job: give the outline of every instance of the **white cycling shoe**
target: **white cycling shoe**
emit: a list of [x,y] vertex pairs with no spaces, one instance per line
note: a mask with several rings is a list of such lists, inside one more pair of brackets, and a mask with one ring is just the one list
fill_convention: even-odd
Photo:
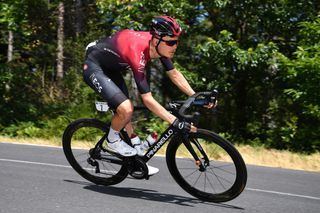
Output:
[[133,148],[126,143],[122,140],[121,139],[114,142],[110,142],[107,140],[108,147],[113,151],[118,153],[123,156],[130,157],[128,156],[133,156],[137,154],[137,150]]
[[151,176],[158,173],[159,171],[159,169],[155,167],[151,166],[147,164],[148,170],[148,175]]

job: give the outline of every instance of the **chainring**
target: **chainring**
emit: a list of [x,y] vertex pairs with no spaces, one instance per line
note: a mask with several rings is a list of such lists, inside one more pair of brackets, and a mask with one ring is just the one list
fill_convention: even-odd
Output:
[[137,156],[136,156],[132,159],[133,158],[128,159],[127,164],[128,171],[130,175],[134,178],[139,179],[148,179],[149,177],[148,172],[148,168],[146,163],[141,157]]

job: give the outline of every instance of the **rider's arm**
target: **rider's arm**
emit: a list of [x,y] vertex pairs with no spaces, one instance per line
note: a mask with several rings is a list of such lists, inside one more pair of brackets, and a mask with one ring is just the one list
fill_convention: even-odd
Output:
[[185,78],[182,74],[181,72],[174,68],[174,69],[171,70],[166,72],[170,79],[180,90],[186,94],[186,95],[191,96],[195,93],[194,91],[189,84]]
[[152,112],[162,119],[172,124],[176,118],[175,116],[170,113],[161,105],[154,99],[150,91],[149,93],[141,94],[142,100],[145,106]]
[[[147,108],[159,117],[164,120],[170,123],[171,125],[176,119],[176,117],[169,112],[153,98],[151,92],[147,92],[149,93],[141,94],[141,95],[143,102]],[[197,132],[197,128],[195,126],[191,125],[191,132]]]

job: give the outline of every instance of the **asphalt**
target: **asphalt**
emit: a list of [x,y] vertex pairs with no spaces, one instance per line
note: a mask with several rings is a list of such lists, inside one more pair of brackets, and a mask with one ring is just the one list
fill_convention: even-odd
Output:
[[170,175],[163,157],[156,157],[151,160],[150,164],[159,168],[161,172],[147,180],[138,180],[129,178],[117,185],[107,187],[94,185],[81,177],[71,168],[66,160],[61,148],[16,144],[0,143],[0,213],[51,213],[56,212],[65,213],[112,212],[124,213],[151,212],[156,213],[161,212],[170,213],[177,212],[190,213],[198,212],[205,213],[222,212],[227,213],[232,212],[251,213],[264,212],[281,213],[285,212],[296,213],[318,213],[320,208],[320,173],[248,165],[248,181],[247,186],[243,193],[235,199],[226,203],[219,204],[203,202],[189,195],[178,186]]

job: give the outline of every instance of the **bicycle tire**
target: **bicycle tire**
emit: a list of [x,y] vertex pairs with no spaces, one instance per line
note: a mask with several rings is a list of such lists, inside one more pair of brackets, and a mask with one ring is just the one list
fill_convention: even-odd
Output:
[[[88,163],[87,160],[90,157],[89,152],[90,148],[94,147],[97,143],[109,129],[110,125],[99,120],[95,119],[80,119],[75,121],[68,125],[64,132],[63,137],[63,147],[64,153],[69,163],[75,171],[79,174],[84,178],[96,184],[101,185],[113,185],[121,182],[127,177],[128,173],[127,168],[123,165],[117,165],[110,163],[97,160],[100,166],[104,167],[101,173],[96,173],[96,168]],[[80,146],[77,138],[84,137],[93,137],[89,135],[93,135],[96,139],[85,140]],[[101,155],[111,155],[106,152]]]
[[[186,148],[179,133],[171,140],[167,148],[166,155],[167,166],[171,174],[177,183],[187,192],[200,200],[217,203],[230,201],[238,196],[244,190],[247,180],[247,171],[246,166],[240,154],[234,146],[228,141],[213,132],[202,129],[198,129],[197,133],[191,133],[188,138],[196,152],[199,158],[203,161],[203,156],[200,156],[200,151],[194,144],[199,143],[210,159],[210,163],[205,170],[201,172],[194,159]],[[218,158],[227,158],[229,162],[218,160]],[[195,177],[195,181],[189,180],[193,177]],[[198,186],[202,183],[205,186]]]

